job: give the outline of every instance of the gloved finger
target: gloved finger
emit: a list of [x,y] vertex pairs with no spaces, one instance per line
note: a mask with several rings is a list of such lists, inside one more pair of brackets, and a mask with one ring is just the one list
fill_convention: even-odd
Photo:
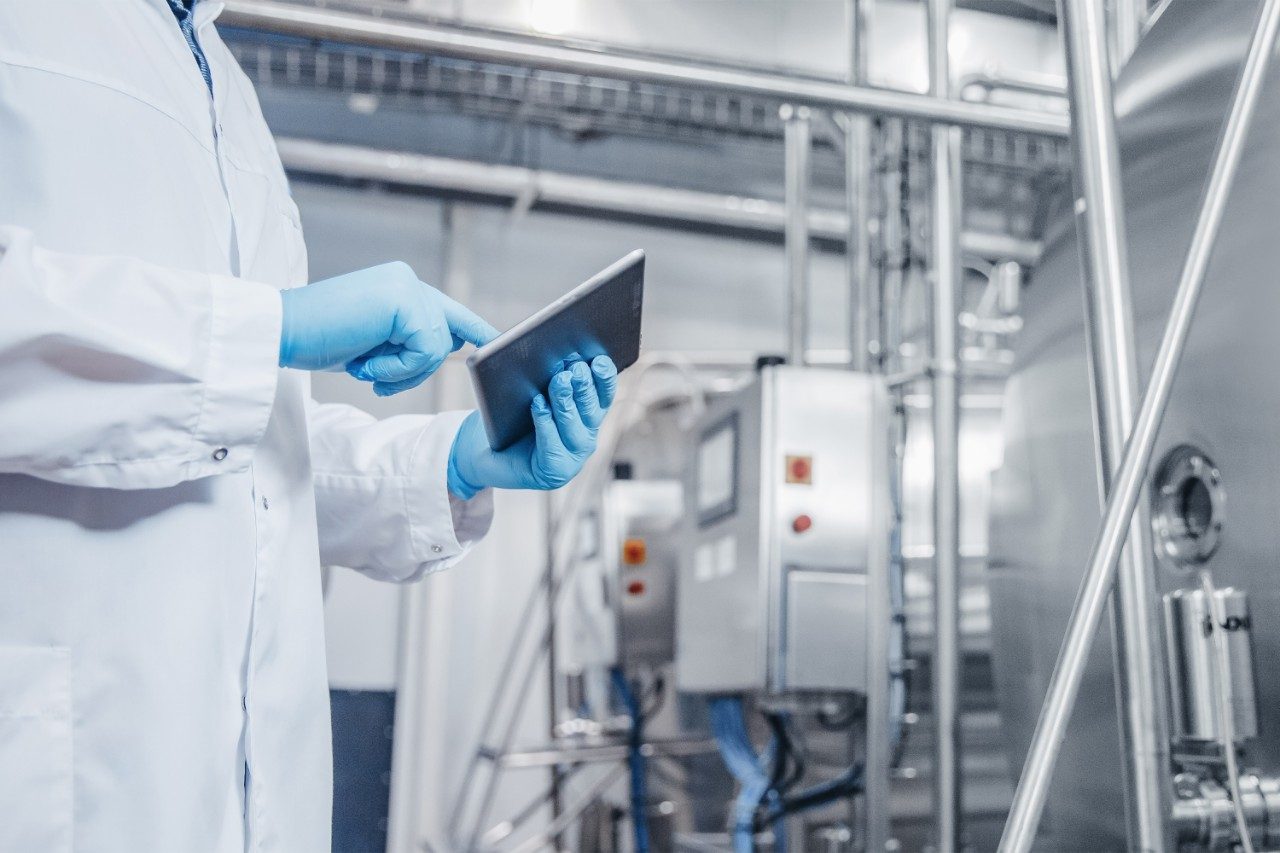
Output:
[[595,434],[583,423],[574,394],[572,375],[570,371],[562,371],[554,376],[550,384],[551,408],[564,446],[575,455],[587,454],[595,449]]
[[618,374],[615,364],[607,355],[602,355],[595,358],[591,363],[592,373],[595,379],[595,385],[600,407],[606,411],[611,407],[616,397]]
[[397,382],[373,382],[372,389],[377,396],[384,397],[393,395],[419,386],[431,375],[428,371]]
[[441,365],[444,359],[443,354],[409,347],[401,347],[395,350],[371,357],[353,374],[358,380],[389,384],[403,381],[421,376],[424,379],[434,373]]
[[[484,345],[498,336],[499,332],[491,325],[469,309],[444,294],[440,294],[445,318],[454,341],[468,342],[478,347]],[[459,348],[461,343],[453,348]]]
[[544,488],[558,488],[568,482],[569,476],[558,463],[570,456],[569,451],[565,448],[556,422],[546,398],[540,394],[533,399],[530,408],[535,430],[534,435],[534,460],[533,468],[538,486]]
[[364,381],[369,381],[362,375],[361,370],[368,361],[377,356],[387,354],[398,350],[400,346],[388,343],[383,343],[348,362],[345,366],[345,371],[354,378]]
[[574,398],[582,422],[590,430],[597,430],[603,421],[606,411],[601,408],[591,370],[585,362],[577,361],[570,369]]

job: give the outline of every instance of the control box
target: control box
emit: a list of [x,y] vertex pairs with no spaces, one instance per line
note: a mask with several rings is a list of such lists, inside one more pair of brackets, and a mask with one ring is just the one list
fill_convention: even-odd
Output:
[[605,488],[597,511],[586,516],[583,535],[584,561],[572,586],[566,620],[570,630],[564,658],[567,668],[661,666],[673,661],[675,592],[678,555],[678,531],[683,515],[683,490],[679,480],[615,480]]
[[712,401],[692,433],[684,477],[685,506],[677,599],[676,666],[679,688],[691,692],[864,692],[867,684],[867,593],[869,572],[887,572],[890,540],[890,405],[882,378],[838,369],[769,365],[740,390]]

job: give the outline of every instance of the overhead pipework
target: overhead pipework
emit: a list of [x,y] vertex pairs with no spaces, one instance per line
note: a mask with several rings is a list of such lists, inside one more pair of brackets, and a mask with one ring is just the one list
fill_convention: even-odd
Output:
[[974,126],[1062,137],[1069,131],[1065,116],[1010,107],[969,103],[907,92],[866,87],[748,70],[570,47],[545,39],[529,39],[493,32],[445,26],[422,21],[397,20],[266,0],[233,0],[227,3],[221,19],[224,24],[295,36],[410,51],[625,80],[660,82],[694,88],[776,98],[780,101],[816,109],[898,117],[963,126]]

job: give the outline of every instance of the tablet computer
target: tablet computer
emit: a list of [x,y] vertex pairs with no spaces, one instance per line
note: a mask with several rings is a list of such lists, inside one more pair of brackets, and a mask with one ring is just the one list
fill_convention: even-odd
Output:
[[546,393],[550,381],[568,362],[608,355],[620,371],[635,363],[640,351],[645,255],[637,249],[474,352],[467,362],[491,448],[499,452],[533,432],[530,404],[537,393]]

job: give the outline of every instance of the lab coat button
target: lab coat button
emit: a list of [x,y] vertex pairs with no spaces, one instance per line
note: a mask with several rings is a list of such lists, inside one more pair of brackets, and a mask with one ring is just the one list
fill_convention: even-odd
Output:
[[224,461],[228,454],[227,448],[223,447],[215,450],[212,454],[213,460],[219,462]]
[[431,546],[432,552],[437,554],[441,553],[443,549],[440,545],[436,544]]
[[264,511],[269,510],[269,503],[267,497],[263,495],[262,502],[262,507]]

